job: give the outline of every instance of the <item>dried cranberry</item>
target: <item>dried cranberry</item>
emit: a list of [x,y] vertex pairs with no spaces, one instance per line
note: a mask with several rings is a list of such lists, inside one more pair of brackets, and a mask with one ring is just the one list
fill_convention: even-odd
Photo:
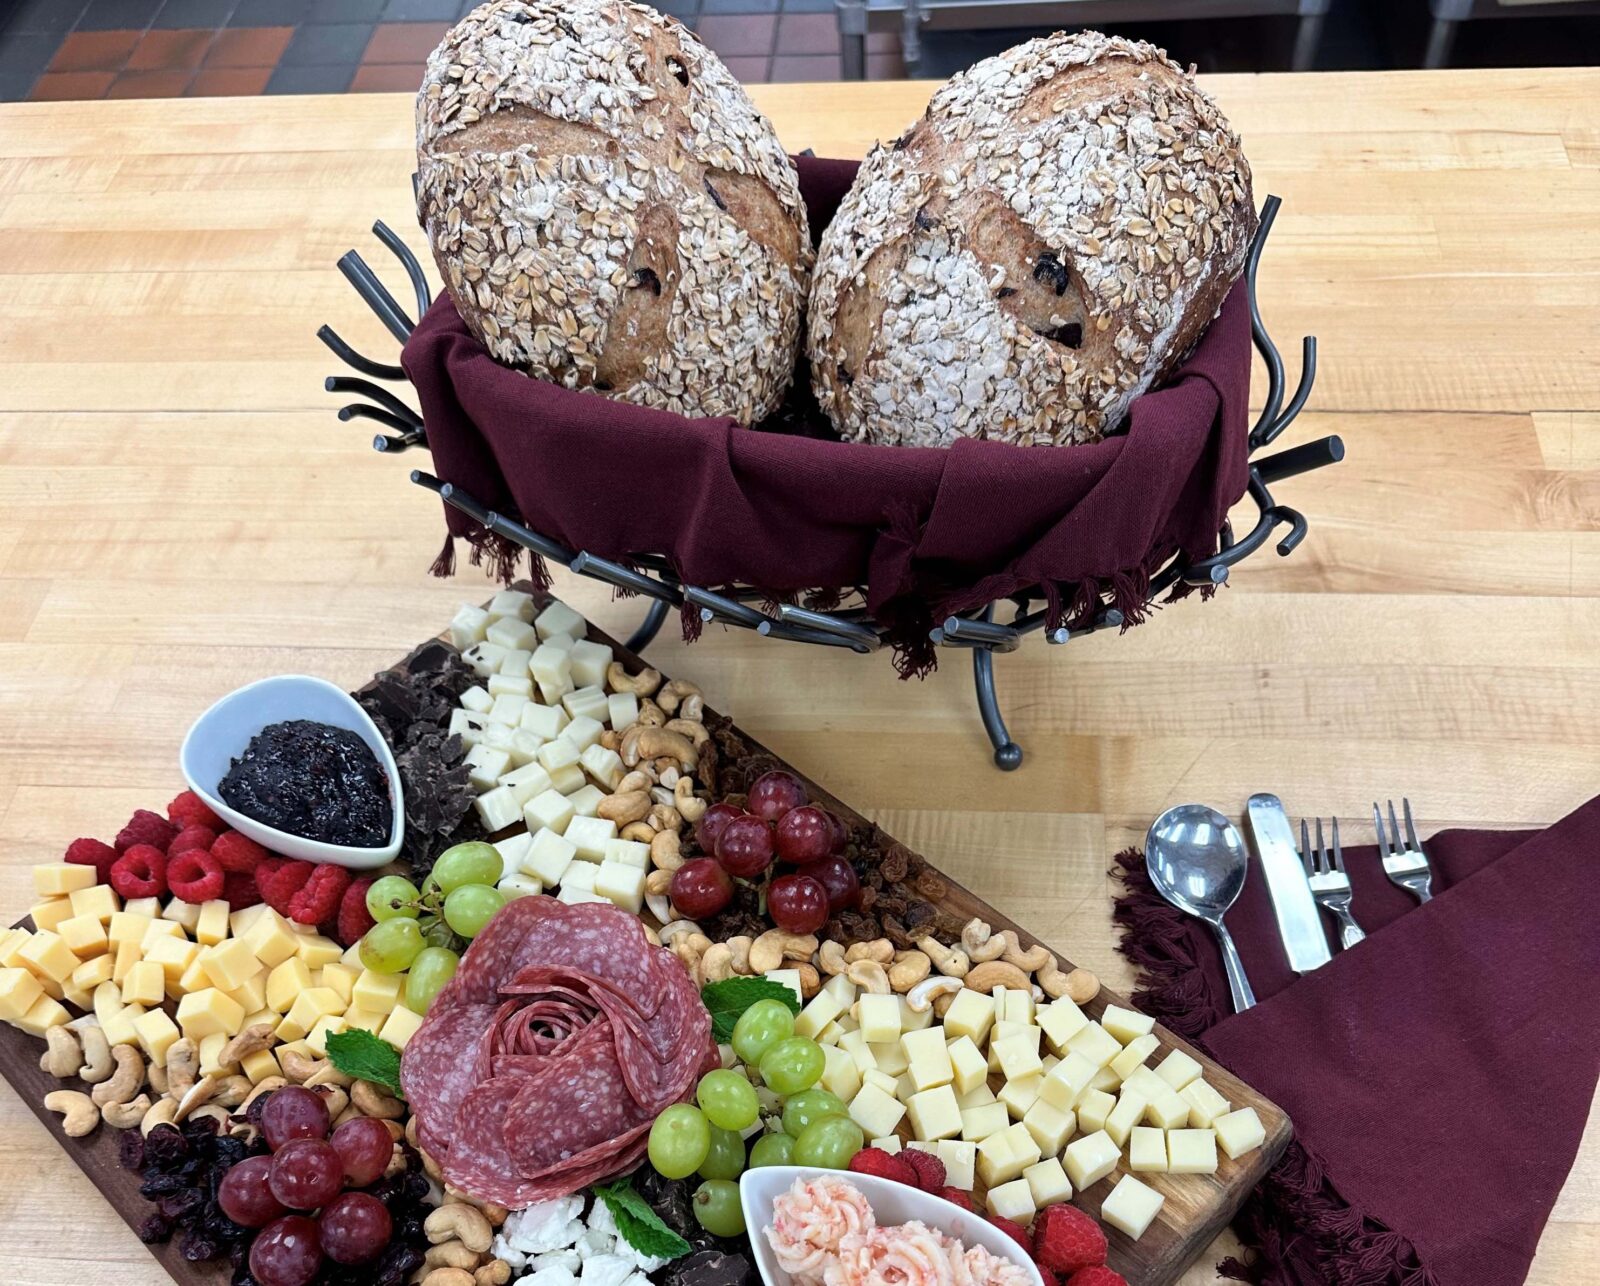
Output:
[[176,1164],[186,1157],[189,1150],[187,1142],[177,1128],[164,1124],[155,1126],[144,1140],[145,1163],[160,1168],[166,1168]]
[[121,1132],[119,1140],[119,1163],[124,1169],[135,1171],[141,1170],[145,1163],[145,1138],[138,1129],[129,1129]]
[[154,1244],[165,1242],[171,1235],[171,1224],[159,1214],[151,1214],[142,1221],[137,1230],[140,1240],[146,1244]]
[[254,1098],[247,1108],[245,1114],[247,1122],[259,1129],[261,1125],[261,1116],[267,1103],[273,1095],[271,1090]]

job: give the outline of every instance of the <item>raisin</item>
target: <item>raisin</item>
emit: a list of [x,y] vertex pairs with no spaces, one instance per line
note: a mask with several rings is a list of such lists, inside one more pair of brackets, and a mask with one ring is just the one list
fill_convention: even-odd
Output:
[[918,873],[913,886],[920,895],[935,903],[942,901],[948,890],[947,882],[936,872],[930,868]]
[[878,866],[884,880],[893,883],[903,880],[909,874],[913,855],[904,844],[893,843]]
[[151,1214],[141,1221],[136,1233],[144,1244],[155,1244],[167,1241],[171,1234],[171,1224],[158,1214]]
[[119,1142],[119,1163],[125,1170],[138,1171],[143,1167],[145,1160],[144,1136],[136,1129],[121,1131]]

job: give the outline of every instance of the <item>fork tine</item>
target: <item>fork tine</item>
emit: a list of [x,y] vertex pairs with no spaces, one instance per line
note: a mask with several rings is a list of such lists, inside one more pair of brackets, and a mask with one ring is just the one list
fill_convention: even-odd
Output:
[[1397,856],[1405,852],[1405,847],[1400,828],[1393,805],[1392,798],[1386,802],[1390,832],[1392,838],[1393,846]]
[[1332,833],[1332,851],[1334,867],[1341,874],[1346,874],[1346,870],[1342,855],[1339,832],[1339,824],[1336,816],[1331,821]]
[[1320,815],[1316,820],[1315,832],[1316,840],[1317,865],[1319,873],[1326,874],[1331,869],[1329,856],[1324,837],[1322,822]]
[[1300,822],[1300,855],[1308,877],[1316,874],[1316,868],[1309,840],[1307,824],[1303,817]]
[[1408,798],[1403,798],[1403,804],[1406,832],[1410,848],[1420,853],[1421,846],[1416,834],[1411,807]]
[[1373,808],[1377,844],[1380,851],[1380,857],[1388,858],[1391,854],[1383,818],[1378,804],[1374,801]]

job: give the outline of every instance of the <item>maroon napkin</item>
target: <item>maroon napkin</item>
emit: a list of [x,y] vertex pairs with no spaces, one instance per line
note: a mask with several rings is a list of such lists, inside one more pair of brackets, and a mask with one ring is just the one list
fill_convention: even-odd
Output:
[[1158,898],[1135,851],[1118,857],[1129,892],[1116,905],[1126,953],[1142,970],[1135,1001],[1283,1107],[1294,1121],[1296,1140],[1248,1201],[1235,1226],[1252,1255],[1220,1266],[1229,1277],[1284,1284],[1507,1286],[1524,1280],[1546,1219],[1576,1155],[1600,1070],[1600,931],[1592,899],[1600,849],[1600,797],[1542,832],[1444,831],[1423,842],[1434,870],[1434,899],[1425,906],[1386,880],[1374,847],[1345,849],[1356,917],[1369,938],[1303,978],[1289,971],[1257,866],[1228,920],[1260,1004],[1232,1015],[1221,960],[1209,931]]
[[[518,518],[569,547],[621,561],[646,553],[666,554],[684,582],[714,588],[742,582],[786,601],[805,591],[862,588],[874,617],[890,625],[905,670],[918,672],[932,664],[926,631],[939,620],[1038,585],[1055,624],[1097,611],[1103,581],[1131,624],[1143,618],[1151,573],[1177,552],[1195,560],[1213,553],[1223,520],[1247,483],[1247,411],[1251,348],[1247,296],[1238,285],[1195,350],[1166,386],[1134,401],[1124,433],[1088,447],[1052,448],[964,440],[947,450],[868,446],[837,441],[811,401],[803,359],[789,403],[755,433],[728,419],[689,419],[563,388],[501,367],[473,340],[446,294],[440,296],[406,344],[401,362],[418,390],[437,474],[498,511]],[[848,187],[856,163],[796,158],[814,233],[819,234]],[[446,509],[450,537],[463,536],[509,580],[523,551],[485,531],[458,510]],[[451,539],[434,570],[454,570]]]

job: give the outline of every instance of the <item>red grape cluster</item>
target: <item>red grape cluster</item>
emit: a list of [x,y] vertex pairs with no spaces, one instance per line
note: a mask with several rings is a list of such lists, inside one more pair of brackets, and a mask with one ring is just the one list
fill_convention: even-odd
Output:
[[242,1227],[260,1229],[248,1253],[250,1273],[261,1286],[306,1286],[316,1278],[325,1258],[341,1265],[365,1264],[375,1258],[387,1247],[394,1229],[385,1203],[369,1193],[344,1189],[370,1186],[382,1176],[394,1151],[391,1136],[381,1121],[364,1118],[350,1119],[331,1131],[328,1109],[320,1096],[300,1086],[287,1086],[271,1094],[261,1114],[261,1132],[272,1153],[248,1157],[229,1168],[217,1190],[217,1203],[228,1218]]
[[696,840],[705,856],[686,861],[674,874],[669,889],[670,900],[680,913],[695,920],[717,914],[733,899],[735,878],[750,880],[761,878],[775,862],[798,869],[773,879],[767,889],[767,912],[780,929],[800,935],[819,931],[832,913],[858,903],[860,891],[858,876],[842,855],[848,835],[845,826],[829,812],[810,804],[804,784],[791,773],[777,769],[758,778],[750,788],[744,810],[725,801],[707,809],[695,826]]

